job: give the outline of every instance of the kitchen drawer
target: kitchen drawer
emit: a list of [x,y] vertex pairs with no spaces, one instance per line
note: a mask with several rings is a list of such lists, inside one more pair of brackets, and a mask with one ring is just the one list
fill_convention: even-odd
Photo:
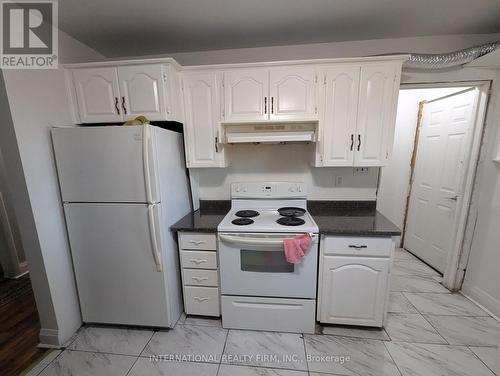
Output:
[[183,269],[183,279],[184,285],[189,286],[189,285],[194,286],[205,286],[218,287],[219,283],[218,282],[218,274],[217,270],[188,269]]
[[360,256],[390,257],[393,246],[393,240],[389,237],[349,237],[325,236],[323,239],[322,254],[327,255],[337,255]]
[[181,264],[183,268],[209,269],[217,269],[217,255],[215,252],[207,251],[195,251],[181,250]]
[[305,333],[315,334],[315,317],[316,301],[311,299],[290,299],[261,297],[239,296],[230,296],[222,295],[222,309],[224,313],[222,317],[223,327],[226,328],[274,331]]
[[179,234],[180,246],[181,249],[204,250],[211,250],[216,251],[216,238],[215,234],[197,233],[190,233],[182,232]]
[[186,314],[213,316],[220,316],[219,288],[213,287],[204,287],[184,286],[184,302]]

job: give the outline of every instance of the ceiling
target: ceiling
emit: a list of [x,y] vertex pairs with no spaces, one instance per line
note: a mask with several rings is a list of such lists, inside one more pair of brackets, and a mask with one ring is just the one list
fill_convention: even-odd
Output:
[[130,56],[204,50],[359,40],[454,34],[483,34],[500,32],[500,0],[289,0],[86,0],[61,0],[59,4],[59,25],[62,30],[108,57]]

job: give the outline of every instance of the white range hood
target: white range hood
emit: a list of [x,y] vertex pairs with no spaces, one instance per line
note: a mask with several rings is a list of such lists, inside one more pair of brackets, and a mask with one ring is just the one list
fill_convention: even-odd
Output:
[[290,122],[284,123],[268,123],[223,124],[223,133],[222,142],[230,144],[239,143],[272,143],[295,142],[316,142],[317,122],[301,122],[294,123]]

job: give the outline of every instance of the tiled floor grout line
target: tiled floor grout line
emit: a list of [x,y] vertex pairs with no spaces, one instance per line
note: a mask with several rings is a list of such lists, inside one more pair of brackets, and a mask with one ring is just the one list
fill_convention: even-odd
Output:
[[140,356],[144,351],[153,337],[155,335],[156,331],[153,331],[149,339],[143,347],[139,354],[136,358],[132,365],[129,369],[125,375],[126,376],[128,376],[135,365],[140,358],[141,360],[141,356]]
[[386,343],[383,344],[383,345],[390,357],[397,369],[400,375],[400,376],[404,375],[403,374],[400,369],[396,361],[390,352],[388,347]]
[[473,346],[467,346],[469,350],[480,362],[484,364],[485,367],[491,371],[494,375],[499,376],[496,372],[492,369],[480,358],[478,354],[476,354],[474,350],[471,347]]
[[[449,343],[444,337],[437,329],[422,313],[416,306],[414,306],[418,313],[422,316],[425,321],[429,323],[429,324],[436,332],[436,333],[446,342],[444,343],[449,345]],[[411,302],[405,294],[404,294],[407,299]]]
[[220,375],[219,374],[222,363],[222,358],[224,354],[228,338],[230,329],[226,329],[226,335],[223,348],[221,353],[221,357],[219,362],[218,365],[216,376]]
[[309,362],[308,364],[307,357],[307,351],[306,347],[305,338],[306,335],[303,332],[302,334],[303,346],[304,350],[305,360],[307,370],[307,374],[310,375]]

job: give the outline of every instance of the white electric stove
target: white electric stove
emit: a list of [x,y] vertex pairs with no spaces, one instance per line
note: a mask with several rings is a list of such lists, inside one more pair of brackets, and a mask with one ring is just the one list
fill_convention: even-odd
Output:
[[[224,328],[280,331],[304,333],[314,333],[318,256],[318,228],[312,217],[307,211],[305,184],[296,182],[253,182],[249,183],[233,183],[231,187],[231,209],[218,227],[218,237],[222,303],[222,320]],[[283,240],[305,233],[311,234],[313,240],[310,248],[299,264],[289,264],[284,257]]]

